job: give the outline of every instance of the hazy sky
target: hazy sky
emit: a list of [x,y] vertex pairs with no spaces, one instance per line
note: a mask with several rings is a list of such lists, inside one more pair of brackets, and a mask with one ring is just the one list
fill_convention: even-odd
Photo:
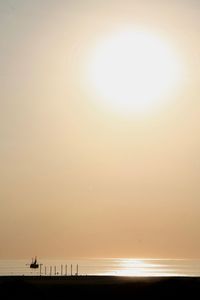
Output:
[[[29,258],[35,255],[42,258],[51,257],[67,258],[72,257],[185,257],[198,258],[200,251],[200,77],[200,17],[200,1],[188,0],[114,0],[0,0],[0,213],[0,258]],[[185,70],[184,83],[176,96],[172,97],[164,109],[142,118],[118,116],[104,108],[92,99],[84,85],[84,65],[87,54],[96,40],[109,32],[116,31],[121,26],[141,27],[163,36],[171,43],[183,62]]]

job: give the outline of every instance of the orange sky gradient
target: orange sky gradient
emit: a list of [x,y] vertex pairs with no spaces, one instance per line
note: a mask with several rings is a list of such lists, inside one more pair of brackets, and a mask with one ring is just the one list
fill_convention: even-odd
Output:
[[[48,1],[30,0],[0,0],[0,154],[0,235],[1,239],[0,258],[29,258],[35,255],[46,258],[98,257],[167,258],[199,258],[200,248],[200,187],[199,183],[200,175],[200,59],[199,18],[200,2],[191,0],[157,1],[140,0],[130,1],[52,0]],[[84,83],[84,68],[87,56],[92,46],[107,33],[118,30],[121,26],[140,27],[154,32],[170,41],[185,66],[184,81],[179,91],[173,94],[163,109],[139,118],[121,116],[107,110],[91,97]]]

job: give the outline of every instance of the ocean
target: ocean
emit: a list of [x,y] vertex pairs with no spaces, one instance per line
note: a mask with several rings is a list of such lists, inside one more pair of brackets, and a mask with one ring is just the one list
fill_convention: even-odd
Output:
[[50,276],[69,276],[78,274],[79,275],[102,275],[125,276],[200,276],[200,260],[182,259],[132,259],[121,258],[87,259],[62,259],[57,260],[38,258],[39,269],[31,269],[30,266],[31,260],[27,259],[21,260],[0,260],[0,276],[9,275],[24,275],[29,276],[33,275],[38,276],[43,275]]

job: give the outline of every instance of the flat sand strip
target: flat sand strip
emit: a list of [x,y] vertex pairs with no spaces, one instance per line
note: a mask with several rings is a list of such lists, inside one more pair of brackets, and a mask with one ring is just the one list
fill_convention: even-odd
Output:
[[124,277],[102,276],[58,276],[54,277],[44,276],[0,276],[0,293],[5,296],[2,299],[51,299],[57,299],[64,296],[66,300],[70,297],[78,297],[84,299],[96,299],[108,297],[113,297],[116,299],[149,299],[149,297],[154,297],[151,299],[171,299],[175,296],[179,299],[200,299],[200,277]]

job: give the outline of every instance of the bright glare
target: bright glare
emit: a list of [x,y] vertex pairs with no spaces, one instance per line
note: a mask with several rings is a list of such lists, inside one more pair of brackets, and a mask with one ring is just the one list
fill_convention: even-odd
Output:
[[147,112],[160,106],[166,99],[170,97],[172,91],[177,87],[181,77],[181,69],[180,64],[174,52],[167,43],[160,38],[149,33],[141,31],[122,31],[99,42],[93,50],[89,58],[87,78],[89,82],[90,91],[94,90],[93,96],[111,109],[121,113],[133,113],[138,114]]
[[144,260],[132,259],[121,259],[117,273],[118,276],[156,276],[158,271],[159,265],[152,262],[148,262]]
[[157,260],[149,259],[145,260],[137,259],[132,259],[128,258],[126,259],[116,259],[113,264],[110,268],[110,270],[104,273],[100,273],[99,275],[103,275],[122,276],[138,277],[153,276],[177,276],[179,275],[174,267],[174,264],[170,265],[170,263],[165,263],[164,260]]

